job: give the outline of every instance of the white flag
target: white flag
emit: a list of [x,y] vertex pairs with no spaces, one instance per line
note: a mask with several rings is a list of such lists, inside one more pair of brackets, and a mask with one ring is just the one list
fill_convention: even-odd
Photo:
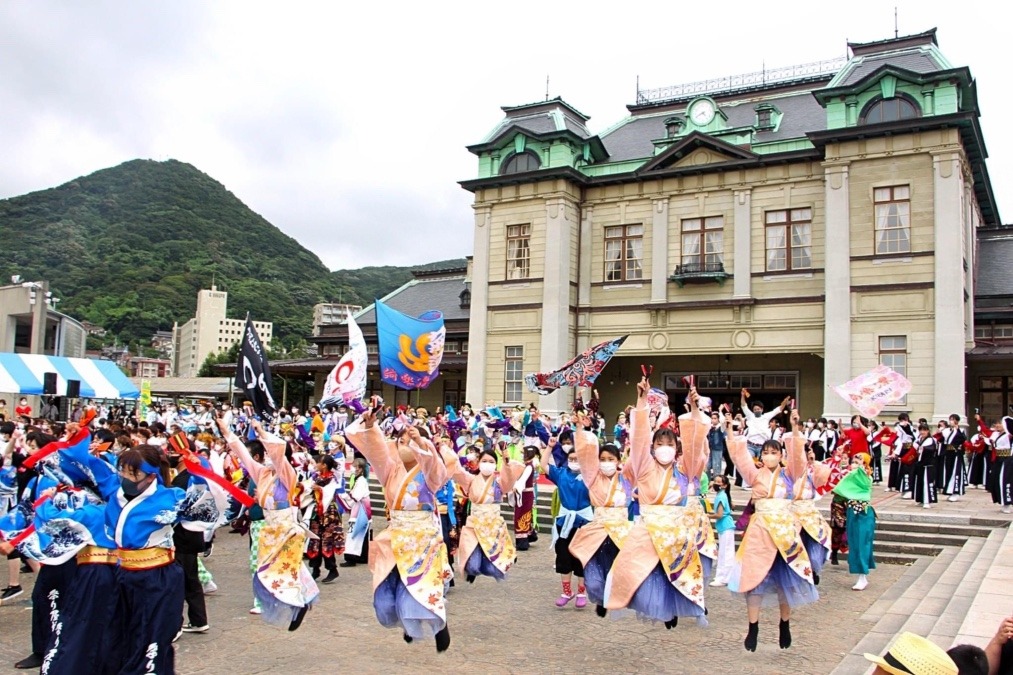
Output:
[[327,378],[319,405],[324,406],[347,404],[354,400],[362,400],[365,396],[367,384],[367,352],[364,337],[350,313],[347,320],[349,335],[349,350],[339,361]]

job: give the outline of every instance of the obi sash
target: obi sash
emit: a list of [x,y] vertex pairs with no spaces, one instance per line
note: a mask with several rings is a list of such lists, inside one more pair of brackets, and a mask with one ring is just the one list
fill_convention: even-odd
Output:
[[622,548],[625,540],[634,525],[633,521],[629,519],[629,512],[627,506],[603,506],[594,510],[594,522],[601,524],[608,535],[620,550]]
[[699,517],[704,511],[697,501],[691,500],[691,504],[684,506],[654,504],[641,506],[642,521],[647,529],[656,553],[670,583],[684,596],[698,606],[704,607],[703,582],[703,570],[698,543]]
[[260,530],[256,574],[263,587],[281,602],[294,607],[304,607],[313,602],[319,594],[319,589],[303,563],[303,551],[307,533],[299,522],[298,508],[265,510],[264,524]]
[[447,550],[443,540],[441,524],[437,515],[432,510],[392,510],[390,528],[392,550],[400,578],[413,598],[424,607],[446,621],[446,607],[444,594],[445,586],[453,576],[447,557]]
[[507,529],[506,523],[500,513],[500,505],[495,503],[485,504],[473,504],[466,525],[474,530],[481,549],[492,564],[505,574],[515,562],[516,556],[515,544]]
[[831,544],[831,528],[816,506],[812,499],[799,499],[791,502],[791,507],[802,529],[823,546],[829,549]]
[[[791,506],[790,500],[781,498],[766,498],[754,500],[755,512],[748,527],[760,527],[768,533],[782,558],[794,572],[813,584],[812,570],[809,558],[800,536],[798,524]],[[739,552],[742,553],[744,547],[740,547]]]

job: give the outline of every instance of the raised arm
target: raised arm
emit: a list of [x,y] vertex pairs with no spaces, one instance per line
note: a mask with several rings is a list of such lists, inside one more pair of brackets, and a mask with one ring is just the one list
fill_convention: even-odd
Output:
[[237,457],[240,463],[250,476],[252,481],[256,484],[260,484],[262,475],[266,467],[252,458],[247,447],[229,427],[225,423],[220,417],[217,422],[223,437],[225,438],[228,449]]
[[805,470],[808,463],[805,446],[804,439],[799,430],[799,415],[797,410],[792,410],[791,415],[792,433],[784,438],[786,453],[786,469],[788,474],[793,480],[797,480],[805,475]]
[[726,440],[730,458],[746,484],[753,484],[759,471],[754,462],[748,450],[745,437],[740,435],[733,434],[731,428],[731,419],[730,415],[726,415],[725,421],[726,427]]
[[411,439],[409,446],[418,462],[429,488],[435,493],[442,489],[449,479],[447,468],[442,456],[428,439],[423,438],[416,427],[412,427],[409,433]]
[[506,494],[512,491],[527,467],[524,463],[513,460],[505,462],[499,474],[499,482],[502,493]]
[[637,385],[638,396],[636,407],[632,410],[630,420],[630,454],[628,463],[635,480],[644,473],[653,459],[651,455],[651,431],[649,423],[649,414],[647,402],[647,396],[651,386],[648,380],[645,376]]
[[298,477],[293,467],[286,456],[286,443],[282,438],[264,432],[256,422],[256,428],[261,441],[264,446],[266,455],[271,461],[274,472],[277,478],[287,491],[291,492],[298,482]]
[[702,474],[709,457],[709,450],[707,435],[710,429],[710,420],[701,413],[698,408],[698,394],[694,386],[690,392],[690,412],[680,416],[679,421],[680,436],[682,440],[683,453],[681,463],[683,472],[691,478],[697,478]]
[[547,476],[550,474],[551,458],[553,449],[556,444],[556,438],[551,436],[549,442],[540,450],[540,467],[543,474]]
[[[599,438],[585,427],[575,431],[574,438],[576,458],[580,466],[580,471],[585,485],[590,486],[599,474]],[[588,419],[583,414],[577,423],[581,423]]]
[[375,415],[368,411],[346,428],[345,432],[346,436],[352,443],[366,458],[381,483],[386,485],[388,478],[401,462],[400,457],[396,455],[385,439],[383,433],[375,423]]
[[831,472],[831,468],[827,464],[820,462],[814,462],[812,466],[812,474],[814,487],[818,488],[826,485],[829,480]]

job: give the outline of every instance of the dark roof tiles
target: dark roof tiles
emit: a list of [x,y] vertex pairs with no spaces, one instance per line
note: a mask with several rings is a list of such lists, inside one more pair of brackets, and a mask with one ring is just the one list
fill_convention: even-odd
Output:
[[938,63],[927,51],[917,49],[909,51],[888,53],[865,57],[860,63],[850,66],[851,70],[838,82],[834,86],[847,86],[856,83],[885,65],[890,65],[917,73],[928,73],[944,69],[946,65]]
[[976,279],[975,296],[987,296],[1002,295],[1013,296],[1013,231],[1003,236],[994,236],[987,233],[980,233],[977,264],[978,272]]
[[[460,308],[460,294],[465,288],[463,275],[437,279],[417,279],[410,282],[382,301],[389,306],[412,317],[417,317],[428,311],[438,310],[443,313],[445,321],[464,320],[469,319],[469,308]],[[355,316],[356,322],[361,325],[376,324],[375,305],[371,305]]]
[[[685,110],[669,110],[663,113],[632,116],[624,123],[603,135],[602,140],[609,154],[609,162],[653,157],[655,147],[651,141],[665,137],[664,121],[671,116]],[[761,101],[774,104],[783,115],[777,131],[761,132],[756,135],[756,142],[764,142],[805,137],[806,132],[826,130],[826,112],[809,91],[784,96],[766,98]],[[719,108],[728,117],[727,126],[731,128],[752,126],[755,122],[755,107],[762,99],[749,99],[738,102],[719,104]]]

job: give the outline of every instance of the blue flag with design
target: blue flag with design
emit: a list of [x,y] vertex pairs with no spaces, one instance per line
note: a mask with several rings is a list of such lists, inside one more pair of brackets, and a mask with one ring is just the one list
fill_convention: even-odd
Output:
[[383,381],[403,389],[425,389],[439,376],[439,366],[442,359],[446,332],[442,312],[429,311],[416,318],[405,315],[377,300],[375,304],[381,377]]

